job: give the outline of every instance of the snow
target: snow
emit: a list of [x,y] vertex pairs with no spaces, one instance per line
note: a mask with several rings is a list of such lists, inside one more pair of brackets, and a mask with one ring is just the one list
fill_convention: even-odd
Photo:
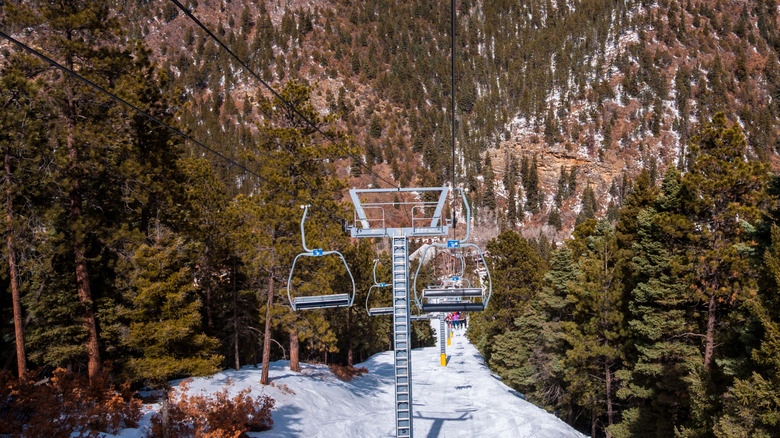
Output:
[[[190,393],[214,393],[232,381],[231,395],[250,386],[253,396],[268,394],[277,401],[273,414],[273,428],[267,432],[247,434],[258,437],[395,437],[392,350],[374,355],[360,366],[367,368],[368,373],[350,382],[339,381],[323,364],[302,364],[302,373],[290,372],[288,360],[270,364],[271,385],[265,387],[259,383],[261,371],[250,365],[238,371],[228,370],[206,378],[196,378],[190,384]],[[444,368],[440,362],[440,346],[416,349],[412,353],[413,426],[416,437],[515,437],[560,438],[584,436],[553,415],[524,400],[523,396],[505,385],[489,371],[478,351],[465,337],[465,329],[456,330],[447,351],[448,363]],[[140,429],[126,429],[116,436],[124,438],[140,438],[159,405],[146,405]],[[439,321],[434,319],[430,322],[436,331]]]

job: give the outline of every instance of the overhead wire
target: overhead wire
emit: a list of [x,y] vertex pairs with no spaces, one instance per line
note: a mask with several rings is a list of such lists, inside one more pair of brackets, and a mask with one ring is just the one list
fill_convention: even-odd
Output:
[[239,57],[222,41],[210,30],[186,7],[179,0],[170,0],[213,40],[226,51],[246,70],[280,101],[317,132],[326,138],[332,141],[335,146],[343,152],[350,156],[356,163],[365,168],[372,174],[385,183],[394,188],[399,189],[397,185],[389,181],[377,173],[370,167],[365,164],[361,158],[356,156],[338,144],[331,136],[324,132],[319,127],[303,114],[293,105],[276,91]]
[[[2,37],[61,71],[106,95],[113,100],[120,103],[152,121],[166,128],[231,165],[257,178],[267,184],[275,187],[292,198],[306,204],[310,203],[291,192],[274,184],[267,179],[243,165],[219,152],[171,125],[146,112],[129,102],[59,63],[40,52],[25,44],[0,30],[0,37]],[[347,220],[335,214],[328,209],[320,205],[315,205],[312,207],[326,213],[332,218],[337,220],[343,224],[347,222]]]
[[454,207],[456,200],[455,192],[456,188],[455,162],[456,146],[456,86],[455,56],[456,54],[455,49],[456,24],[455,19],[456,19],[455,0],[451,0],[451,89],[451,109],[452,139],[452,167],[451,171],[452,187],[452,225],[453,240],[456,236],[456,229],[457,221]]

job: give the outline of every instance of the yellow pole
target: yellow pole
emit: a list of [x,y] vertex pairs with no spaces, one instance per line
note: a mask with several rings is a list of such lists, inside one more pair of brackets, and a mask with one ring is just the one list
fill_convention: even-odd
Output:
[[446,354],[442,353],[441,356],[441,364],[442,366],[446,366],[447,364]]

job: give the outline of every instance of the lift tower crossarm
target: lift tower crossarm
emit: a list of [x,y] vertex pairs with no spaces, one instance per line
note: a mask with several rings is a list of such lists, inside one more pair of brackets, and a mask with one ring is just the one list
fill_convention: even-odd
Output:
[[[351,237],[355,238],[366,237],[390,237],[401,236],[408,237],[431,236],[446,236],[449,232],[451,223],[442,217],[449,190],[445,185],[441,187],[370,189],[350,189],[350,196],[355,208],[355,215],[354,224],[346,227],[350,232]],[[401,193],[435,192],[439,195],[436,202],[415,201],[409,202],[374,202],[361,200],[361,195],[376,194]],[[413,205],[412,210],[411,225],[404,227],[388,227],[385,221],[384,208],[396,205]],[[424,212],[435,205],[432,217],[415,217],[415,210]],[[371,210],[378,210],[382,213],[380,217],[369,217],[367,212]]]

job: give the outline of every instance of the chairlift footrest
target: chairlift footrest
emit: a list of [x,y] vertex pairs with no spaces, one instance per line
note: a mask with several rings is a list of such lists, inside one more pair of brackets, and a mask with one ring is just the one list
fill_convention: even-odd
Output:
[[385,315],[389,315],[393,314],[393,307],[381,307],[379,308],[373,308],[369,309],[369,315],[372,316]]

